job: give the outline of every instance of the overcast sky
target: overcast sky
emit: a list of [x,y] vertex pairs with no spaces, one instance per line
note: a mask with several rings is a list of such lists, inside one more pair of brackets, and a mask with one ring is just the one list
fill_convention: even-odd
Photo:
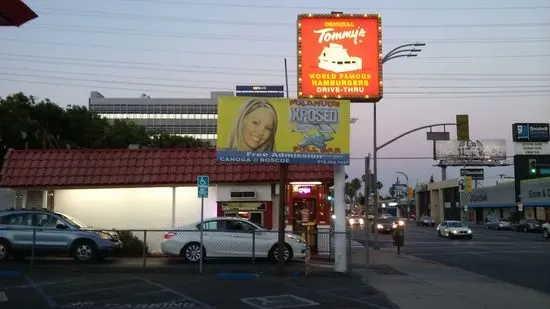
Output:
[[[296,14],[341,11],[352,13],[381,13],[383,20],[383,48],[385,52],[401,44],[419,41],[428,44],[417,58],[403,58],[390,61],[384,67],[385,95],[378,108],[379,145],[406,130],[431,123],[453,122],[457,113],[470,114],[471,139],[507,138],[508,155],[513,155],[510,125],[514,122],[550,122],[550,21],[550,3],[546,0],[515,1],[507,0],[477,1],[445,1],[427,0],[407,1],[245,0],[212,1],[208,0],[25,0],[41,17],[19,28],[3,28],[0,34],[0,97],[19,91],[43,98],[47,97],[62,105],[87,105],[90,91],[97,90],[107,97],[136,97],[144,92],[153,97],[208,97],[211,90],[234,90],[235,84],[284,84],[283,58],[288,58],[291,96],[296,92]],[[352,163],[347,173],[359,178],[363,172],[363,157],[372,150],[372,104],[353,104],[352,116],[360,119],[352,128],[351,145]],[[380,179],[386,187],[397,178],[396,170],[406,173],[412,183],[427,181],[432,173],[437,181],[441,174],[431,159],[405,160],[381,159],[379,165]],[[425,141],[425,132],[417,132],[380,151],[379,157],[429,157],[432,153],[430,142]],[[512,168],[486,168],[487,179],[502,173],[513,176]],[[456,177],[459,169],[451,168],[447,176]]]

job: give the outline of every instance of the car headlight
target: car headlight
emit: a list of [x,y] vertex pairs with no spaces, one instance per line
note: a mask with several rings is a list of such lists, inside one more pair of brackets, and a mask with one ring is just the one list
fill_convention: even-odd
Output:
[[398,224],[402,226],[406,223],[402,220],[399,220],[398,223]]
[[459,231],[456,230],[453,230],[452,233],[455,234]]
[[351,226],[354,222],[353,219],[349,219],[349,223]]
[[362,226],[364,223],[364,219],[361,218],[359,221],[359,222]]
[[472,233],[472,231],[471,230],[467,230],[467,233]]
[[392,228],[395,228],[393,229],[397,228],[397,224],[395,223],[393,223],[392,226]]
[[107,234],[108,233],[99,232],[97,233],[101,239],[104,239],[108,240],[112,239],[111,235]]
[[379,229],[383,229],[383,226],[381,224],[377,224],[377,228]]

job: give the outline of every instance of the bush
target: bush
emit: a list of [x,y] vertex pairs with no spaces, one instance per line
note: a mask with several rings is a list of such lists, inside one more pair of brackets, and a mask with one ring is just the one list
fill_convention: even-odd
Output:
[[115,231],[118,233],[120,241],[122,242],[123,246],[122,248],[117,248],[113,253],[117,256],[139,257],[143,256],[143,251],[145,246],[146,255],[149,255],[149,249],[143,241],[134,235],[129,231]]

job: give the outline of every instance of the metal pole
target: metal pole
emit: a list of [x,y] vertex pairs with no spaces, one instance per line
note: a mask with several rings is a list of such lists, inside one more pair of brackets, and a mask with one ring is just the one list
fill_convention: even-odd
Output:
[[204,199],[202,196],[201,201],[201,211],[200,238],[200,255],[199,268],[199,272],[202,273],[203,271],[203,242],[204,218]]
[[289,84],[288,75],[287,60],[288,59],[284,58],[284,71],[285,75],[286,93],[286,97],[289,98]]
[[377,220],[378,216],[378,189],[377,166],[377,154],[378,150],[377,141],[377,103],[373,103],[373,169],[374,187],[373,189],[374,195],[373,199],[374,213],[373,225],[374,229],[373,245],[374,249],[379,249],[378,238]]
[[286,192],[286,180],[288,172],[288,164],[280,164],[280,171],[279,194],[279,203],[278,230],[278,240],[277,273],[283,276],[284,272],[284,254],[285,232],[286,225],[285,220],[285,216],[286,208],[285,210]]
[[372,179],[370,174],[370,152],[365,159],[365,185],[364,192],[365,200],[364,204],[365,210],[365,220],[366,218],[365,225],[365,254],[366,260],[365,267],[367,267],[370,262],[369,246],[370,244],[370,223],[368,219],[368,209],[370,192],[372,191],[371,184]]

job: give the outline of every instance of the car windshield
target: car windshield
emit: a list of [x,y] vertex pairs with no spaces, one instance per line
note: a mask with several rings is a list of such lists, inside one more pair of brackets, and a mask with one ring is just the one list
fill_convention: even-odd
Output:
[[380,218],[378,221],[378,223],[391,223],[393,220],[389,218]]
[[65,220],[69,222],[70,224],[75,226],[81,229],[84,228],[89,227],[85,224],[84,224],[76,219],[67,215],[60,213],[56,213],[59,215]]
[[450,227],[466,227],[466,225],[462,222],[449,222],[448,225]]

